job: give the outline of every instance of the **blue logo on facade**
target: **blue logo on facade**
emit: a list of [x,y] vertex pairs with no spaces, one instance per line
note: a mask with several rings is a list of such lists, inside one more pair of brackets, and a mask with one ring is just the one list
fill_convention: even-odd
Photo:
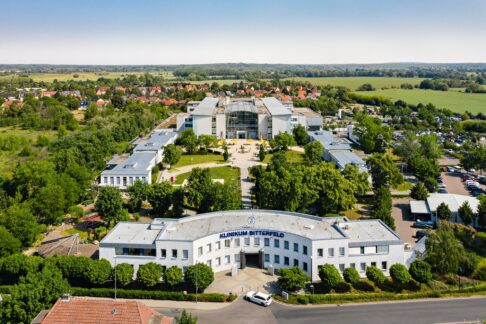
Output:
[[282,232],[266,230],[242,230],[240,231],[235,231],[223,233],[220,234],[220,239],[229,238],[229,237],[250,236],[271,236],[281,238],[282,238],[286,235]]

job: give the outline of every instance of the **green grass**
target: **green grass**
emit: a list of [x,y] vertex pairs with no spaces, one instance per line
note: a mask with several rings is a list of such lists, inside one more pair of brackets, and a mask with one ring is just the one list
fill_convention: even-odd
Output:
[[230,85],[235,82],[238,83],[245,80],[239,79],[223,79],[219,80],[210,80],[192,81],[188,81],[192,84],[209,84],[209,85],[215,82],[221,85]]
[[83,231],[75,228],[70,228],[72,229],[62,231],[61,234],[62,235],[66,236],[76,234],[76,233],[79,234],[79,238],[82,239],[87,239],[88,235],[88,233],[87,231]]
[[[224,179],[224,184],[231,184],[239,187],[238,181],[239,173],[239,168],[234,168],[227,166],[219,167],[209,168],[209,172],[212,179]],[[178,175],[175,180],[175,184],[179,185],[183,183],[189,176],[191,172],[189,172]]]
[[356,93],[368,95],[377,95],[396,100],[400,99],[410,104],[416,104],[421,103],[425,104],[430,103],[434,104],[437,108],[447,108],[455,112],[461,113],[467,110],[473,113],[486,112],[486,94],[471,94],[454,91],[440,91],[416,89],[411,90],[393,89],[389,89],[387,90],[379,90],[367,92],[356,92]]
[[408,181],[404,181],[395,188],[393,188],[397,190],[398,191],[404,191],[411,190],[413,188],[414,184]]
[[360,85],[367,83],[372,84],[376,89],[380,89],[384,87],[390,88],[393,87],[400,87],[401,84],[405,83],[409,83],[413,85],[418,84],[424,79],[422,78],[409,78],[387,77],[318,77],[314,78],[304,77],[298,77],[294,78],[289,78],[286,80],[291,80],[309,82],[315,85],[322,85],[343,86],[348,88],[352,90],[356,90]]
[[[288,162],[291,163],[303,163],[304,161],[304,155],[303,153],[291,150],[288,150],[285,154],[286,157]],[[265,158],[262,162],[267,164],[271,162],[271,157],[272,159],[273,154],[266,154]]]
[[183,166],[214,162],[223,163],[224,163],[224,159],[222,155],[216,154],[186,154],[182,155],[180,160],[176,164],[171,167],[171,169],[176,169],[179,167],[183,167]]

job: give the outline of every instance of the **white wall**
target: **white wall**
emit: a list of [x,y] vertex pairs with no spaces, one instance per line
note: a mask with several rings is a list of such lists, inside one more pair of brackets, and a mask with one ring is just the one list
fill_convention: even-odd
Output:
[[225,139],[226,137],[226,115],[224,114],[216,114],[216,137],[220,139]]
[[193,127],[194,133],[198,136],[204,134],[211,135],[212,133],[212,116],[200,116],[194,115],[193,118]]
[[277,135],[282,132],[287,132],[291,133],[291,122],[290,124],[291,115],[285,115],[283,116],[272,116],[272,135],[273,137]]

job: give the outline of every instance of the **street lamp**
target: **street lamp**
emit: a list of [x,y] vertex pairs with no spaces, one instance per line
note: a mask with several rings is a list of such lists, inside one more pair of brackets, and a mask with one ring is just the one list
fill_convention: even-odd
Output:
[[116,266],[117,268],[116,258],[116,254],[114,257],[114,265],[115,263],[114,272],[114,288],[115,292],[114,293],[114,298],[116,302],[117,296],[117,271]]

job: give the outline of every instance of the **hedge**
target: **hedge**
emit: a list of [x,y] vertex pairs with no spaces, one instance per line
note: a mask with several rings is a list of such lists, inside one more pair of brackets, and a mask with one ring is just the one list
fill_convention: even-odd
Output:
[[[143,290],[139,290],[117,289],[117,298],[134,299],[147,299],[164,300],[187,301],[196,301],[196,295],[191,293],[185,294],[181,292],[153,291]],[[108,298],[114,298],[114,288],[88,288],[72,287],[72,295],[75,296],[103,297]],[[213,293],[204,293],[200,294],[197,294],[197,300],[203,302],[225,302],[235,300],[236,295],[229,296],[225,294]]]

